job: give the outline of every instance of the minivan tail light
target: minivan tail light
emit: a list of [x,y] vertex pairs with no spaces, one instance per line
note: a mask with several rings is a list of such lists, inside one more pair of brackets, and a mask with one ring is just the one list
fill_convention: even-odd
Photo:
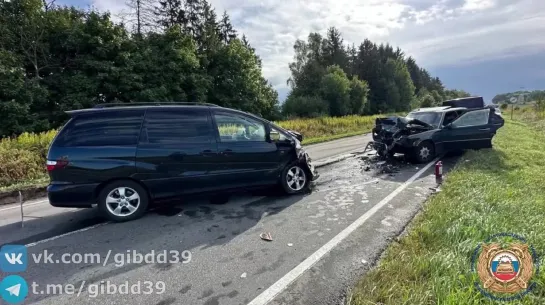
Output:
[[48,172],[57,169],[64,168],[67,164],[68,166],[68,161],[65,159],[60,159],[56,161],[51,160],[47,160],[46,164]]

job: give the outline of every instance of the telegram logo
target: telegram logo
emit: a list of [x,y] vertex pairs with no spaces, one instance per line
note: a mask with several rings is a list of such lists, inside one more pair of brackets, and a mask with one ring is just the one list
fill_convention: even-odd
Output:
[[10,304],[16,304],[22,302],[27,297],[28,293],[28,286],[25,280],[21,277],[17,275],[10,275],[2,280],[0,283],[0,295],[4,301]]

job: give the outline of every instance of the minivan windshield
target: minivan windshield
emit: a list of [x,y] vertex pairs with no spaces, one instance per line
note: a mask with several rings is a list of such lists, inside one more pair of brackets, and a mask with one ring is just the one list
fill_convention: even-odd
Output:
[[414,113],[410,113],[405,117],[408,119],[416,119],[428,124],[434,127],[434,128],[438,128],[441,118],[441,113],[435,112],[412,112]]

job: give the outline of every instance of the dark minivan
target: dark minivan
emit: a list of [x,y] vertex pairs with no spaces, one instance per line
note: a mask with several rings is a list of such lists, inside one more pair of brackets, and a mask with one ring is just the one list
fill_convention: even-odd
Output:
[[152,200],[198,193],[251,188],[279,184],[287,194],[303,193],[318,176],[310,158],[301,146],[302,135],[282,128],[266,120],[244,112],[209,104],[177,103],[172,104],[150,104],[100,105],[95,108],[69,111],[71,118],[61,130],[51,144],[47,158],[47,168],[51,182],[47,188],[50,204],[57,207],[90,207],[95,204],[106,217],[114,221],[126,221],[141,217]]

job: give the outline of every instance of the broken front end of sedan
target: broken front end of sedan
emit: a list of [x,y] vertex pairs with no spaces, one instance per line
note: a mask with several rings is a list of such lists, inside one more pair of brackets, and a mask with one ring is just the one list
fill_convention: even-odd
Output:
[[504,122],[503,118],[495,113],[494,108],[488,107],[474,109],[447,106],[443,107],[421,108],[413,111],[405,117],[396,116],[385,118],[377,118],[372,132],[373,140],[365,149],[374,148],[379,156],[390,157],[397,153],[404,154],[408,160],[418,163],[429,162],[439,154],[454,151],[461,151],[471,149],[491,148],[493,138],[499,128],[503,126]]

